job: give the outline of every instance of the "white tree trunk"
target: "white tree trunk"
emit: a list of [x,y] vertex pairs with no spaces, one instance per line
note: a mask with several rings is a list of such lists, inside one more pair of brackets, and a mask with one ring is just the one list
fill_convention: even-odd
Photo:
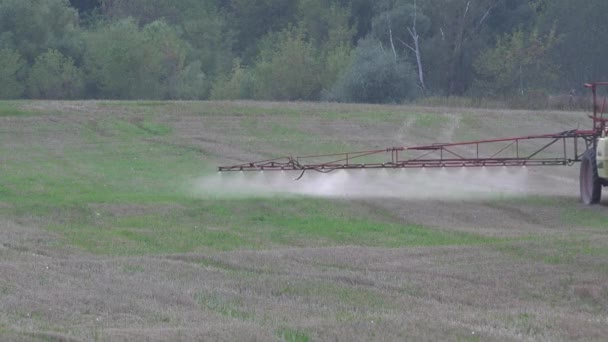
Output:
[[425,83],[424,72],[421,53],[419,42],[420,37],[417,31],[417,0],[414,3],[414,20],[411,28],[409,27],[407,28],[413,41],[413,47],[410,45],[400,40],[400,41],[405,47],[409,49],[415,54],[418,71],[419,86],[424,93],[426,87]]

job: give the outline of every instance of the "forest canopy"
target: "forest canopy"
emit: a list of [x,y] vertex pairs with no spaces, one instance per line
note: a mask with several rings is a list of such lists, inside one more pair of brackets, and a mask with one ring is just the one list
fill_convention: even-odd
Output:
[[608,64],[604,61],[608,48],[600,39],[608,30],[608,0],[203,0],[0,0],[0,99],[233,99],[327,101],[382,103],[399,103],[426,96],[460,96],[506,100],[568,92],[591,80],[608,80]]

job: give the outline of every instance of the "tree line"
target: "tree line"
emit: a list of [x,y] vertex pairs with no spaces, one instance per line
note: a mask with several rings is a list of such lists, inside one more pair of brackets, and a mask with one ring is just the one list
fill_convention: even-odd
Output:
[[237,99],[331,101],[379,103],[398,103],[425,96],[461,96],[504,100],[523,99],[567,92],[590,80],[608,80],[608,64],[604,60],[608,46],[602,42],[603,33],[608,32],[608,22],[603,18],[608,11],[608,0],[212,0],[0,0],[0,99]]

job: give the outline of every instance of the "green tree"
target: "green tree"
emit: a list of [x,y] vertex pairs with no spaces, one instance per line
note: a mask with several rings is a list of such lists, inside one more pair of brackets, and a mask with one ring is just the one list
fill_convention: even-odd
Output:
[[331,50],[341,45],[347,44],[350,45],[355,33],[355,29],[351,23],[352,14],[348,7],[340,6],[332,1],[320,0],[299,0],[298,7],[297,20],[301,29],[305,32],[308,39],[324,50]]
[[17,51],[10,49],[0,49],[0,65],[3,65],[0,69],[0,99],[12,99],[19,98],[23,93],[25,88],[21,79],[26,66],[26,64]]
[[350,44],[345,43],[336,47],[332,50],[325,52],[325,55],[323,59],[323,70],[321,74],[321,82],[325,92],[333,87],[338,80],[341,74],[351,67],[353,59],[353,53],[354,51]]
[[475,75],[473,65],[481,53],[495,44],[497,37],[513,31],[518,26],[528,27],[534,24],[534,9],[530,6],[531,0],[512,0],[508,1],[498,0],[426,0],[417,2],[424,13],[429,19],[430,23],[427,31],[421,39],[421,48],[425,63],[427,85],[434,93],[448,95],[462,95],[467,93],[474,81]]
[[428,31],[431,23],[429,19],[424,13],[416,0],[408,1],[383,0],[376,3],[378,13],[373,20],[373,35],[382,41],[382,43],[390,49],[395,59],[406,58],[413,64],[417,66],[418,82],[419,87],[424,91],[426,87],[425,80],[425,60],[421,46],[421,41]]
[[548,57],[557,41],[554,30],[545,36],[541,36],[537,31],[527,34],[521,29],[512,34],[506,35],[499,39],[495,47],[485,52],[479,57],[474,66],[479,76],[476,86],[477,92],[485,96],[503,98],[511,98],[515,96],[525,96],[530,92],[534,93],[554,85],[558,75],[558,69]]
[[68,0],[0,0],[0,47],[15,48],[28,62],[32,63],[36,57],[50,49],[57,49],[71,56],[78,57],[82,52],[79,39],[78,15],[76,10],[70,6]]
[[94,11],[100,7],[101,5],[101,0],[71,0],[69,1],[72,6],[77,9],[79,13],[84,14],[88,14]]
[[248,99],[252,98],[253,96],[254,79],[250,71],[245,68],[240,64],[240,60],[236,59],[231,74],[224,78],[218,80],[214,86],[210,97],[215,100],[225,100]]
[[233,57],[232,48],[234,43],[233,30],[228,24],[224,14],[219,10],[215,1],[185,0],[176,1],[172,0],[103,0],[102,11],[107,18],[118,20],[133,18],[139,26],[143,27],[157,21],[162,21],[172,26],[180,39],[188,43],[188,47],[186,59],[188,63],[200,62],[201,67],[207,76],[214,77],[230,72]]
[[155,21],[141,28],[130,18],[102,25],[87,35],[87,53],[85,63],[90,87],[95,95],[106,98],[135,99],[177,99],[181,98],[194,99],[207,98],[209,90],[209,83],[199,61],[188,62],[186,57],[188,49],[186,42],[180,39],[175,29],[163,21]]
[[200,61],[194,61],[183,68],[180,73],[177,82],[175,90],[175,99],[192,100],[208,99],[211,87],[211,82],[202,70],[202,65]]
[[148,65],[145,71],[153,80],[157,85],[156,90],[152,93],[155,98],[174,99],[179,97],[177,86],[182,80],[183,75],[182,72],[185,66],[186,50],[185,44],[178,36],[174,29],[163,21],[155,21],[145,26],[141,33],[144,46],[148,49]]
[[264,44],[260,54],[260,58],[254,69],[255,87],[255,97],[259,99],[280,100],[313,100],[318,98],[323,87],[321,74],[322,68],[320,61],[319,52],[312,43],[307,41],[302,30],[292,28],[275,35],[269,36]]
[[605,57],[608,53],[608,47],[603,40],[608,29],[608,22],[605,17],[608,12],[608,1],[600,0],[575,1],[569,0],[537,0],[536,2],[541,13],[538,17],[538,26],[543,33],[547,33],[555,28],[557,34],[560,38],[556,45],[554,50],[550,57],[554,63],[560,65],[560,80],[565,90],[580,87],[583,83],[596,80],[608,80],[608,64]]
[[345,102],[384,103],[398,103],[416,96],[416,77],[409,63],[403,60],[395,59],[393,54],[383,48],[381,42],[370,37],[359,42],[355,51],[352,65],[342,75],[331,91],[325,96],[326,100]]
[[371,33],[372,27],[372,22],[374,15],[374,2],[367,0],[340,0],[340,3],[344,6],[349,6],[351,10],[352,15],[351,22],[353,22],[356,28],[356,32],[351,43],[355,44],[359,41],[367,36]]
[[352,46],[352,41],[356,31],[355,27],[352,22],[352,15],[349,7],[341,5],[335,1],[313,0],[300,0],[298,4],[298,11],[297,18],[300,30],[304,33],[306,40],[314,45],[319,50],[318,55],[322,89],[330,89],[336,81],[341,72],[349,66],[351,62]]
[[253,64],[259,52],[258,42],[271,32],[277,33],[285,29],[290,25],[294,25],[297,12],[298,1],[272,0],[228,0],[227,4],[228,15],[230,26],[234,28],[236,33],[236,46],[240,56],[246,65]]
[[56,50],[50,50],[36,58],[35,63],[30,71],[28,79],[28,93],[31,98],[44,99],[74,99],[82,96],[83,88],[83,76],[81,71],[75,66],[73,61],[70,57],[66,57]]
[[89,81],[94,89],[96,95],[106,98],[128,99],[133,98],[159,98],[160,92],[156,72],[159,67],[155,51],[145,44],[145,40],[138,27],[132,20],[123,20],[106,25],[101,25],[87,35],[87,50],[85,58],[85,66]]

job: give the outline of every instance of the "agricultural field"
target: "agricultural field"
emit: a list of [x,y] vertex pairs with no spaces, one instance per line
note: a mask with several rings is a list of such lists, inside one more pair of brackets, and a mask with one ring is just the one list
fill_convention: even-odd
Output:
[[[414,190],[408,176],[377,173],[390,188],[354,196],[296,191],[284,194],[264,186],[275,175],[217,175],[216,166],[290,155],[324,153],[563,131],[589,125],[585,112],[518,111],[436,107],[250,102],[123,102],[101,101],[65,102],[0,102],[0,341],[167,340],[351,341],[356,340],[604,340],[608,332],[608,211],[605,204],[588,207],[578,202],[578,166],[533,168],[491,175],[485,183],[476,175],[446,181],[441,173],[431,174]],[[360,180],[374,182],[377,174],[370,170]],[[478,191],[470,195],[466,188],[475,186]]]

